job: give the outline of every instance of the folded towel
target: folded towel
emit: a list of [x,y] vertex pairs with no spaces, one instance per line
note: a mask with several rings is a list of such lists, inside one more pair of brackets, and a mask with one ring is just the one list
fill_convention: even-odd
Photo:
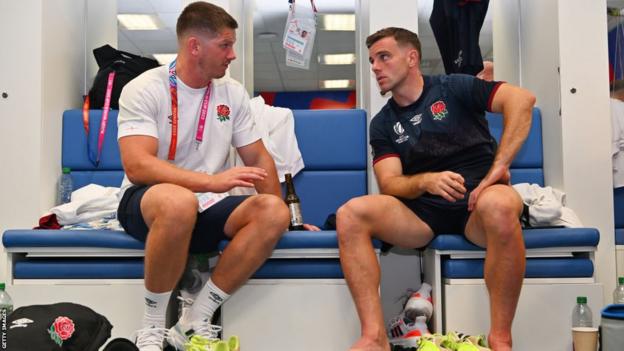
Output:
[[548,186],[542,187],[536,184],[522,183],[512,185],[522,198],[524,203],[529,207],[529,224],[532,226],[553,226],[576,227],[582,227],[582,223],[573,210],[565,206],[565,193],[559,190]]
[[115,216],[119,202],[117,195],[119,192],[119,188],[113,187],[105,187],[95,184],[90,184],[72,192],[71,202],[54,207],[49,211],[56,215],[59,224],[64,226],[84,222],[88,222],[106,217]]

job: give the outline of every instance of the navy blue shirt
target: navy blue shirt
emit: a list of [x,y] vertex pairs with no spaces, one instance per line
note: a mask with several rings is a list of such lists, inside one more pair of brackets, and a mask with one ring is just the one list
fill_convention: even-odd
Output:
[[373,164],[387,157],[400,157],[404,175],[411,175],[426,172],[452,171],[463,175],[467,189],[475,188],[487,173],[493,162],[497,143],[490,133],[484,111],[491,111],[491,101],[501,82],[487,82],[469,75],[458,74],[435,76],[424,76],[424,89],[418,100],[407,106],[401,107],[391,98],[372,120],[370,127],[370,142],[373,153]]

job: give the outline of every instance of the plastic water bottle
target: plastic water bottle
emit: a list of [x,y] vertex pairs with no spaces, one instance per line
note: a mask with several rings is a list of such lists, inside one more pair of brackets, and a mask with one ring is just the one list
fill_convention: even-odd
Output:
[[616,304],[624,304],[624,276],[618,278],[618,285],[614,291],[613,296],[613,303]]
[[572,328],[579,327],[592,327],[593,325],[592,311],[587,304],[587,297],[583,296],[579,296],[577,299],[577,303],[573,310],[572,315]]
[[13,302],[9,294],[5,291],[5,287],[6,287],[5,283],[0,283],[0,316],[2,325],[6,325],[7,318],[13,310]]
[[57,203],[59,204],[63,204],[67,203],[71,201],[71,196],[73,189],[73,182],[71,178],[71,169],[65,166],[62,170],[62,174],[58,184]]

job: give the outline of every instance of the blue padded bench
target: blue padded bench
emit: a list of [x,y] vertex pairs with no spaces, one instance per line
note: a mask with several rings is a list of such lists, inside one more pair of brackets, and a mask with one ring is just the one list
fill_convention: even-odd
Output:
[[[335,213],[338,207],[349,199],[367,193],[366,113],[362,110],[320,111],[296,110],[294,114],[297,138],[306,166],[295,178],[296,191],[302,200],[302,209],[306,222],[321,226],[329,214]],[[142,266],[143,244],[123,232],[104,230],[41,230],[22,229],[4,231],[3,244],[11,256],[13,279],[109,278],[143,278]],[[97,168],[89,161],[87,150],[87,137],[83,131],[81,110],[67,110],[63,116],[62,166],[71,168],[75,189],[94,182],[104,186],[119,186],[123,177],[117,142],[117,111],[111,111],[100,163]],[[256,273],[256,277],[337,278],[343,276],[337,259],[338,249],[335,231],[324,231],[319,233],[289,232],[279,242],[274,256],[279,258],[310,257],[315,260],[292,260],[269,262]],[[90,136],[92,146],[97,144],[96,138],[102,111],[92,110],[90,116]]]
[[[43,230],[18,229],[4,231],[3,244],[11,257],[10,262],[14,279],[143,279],[143,254],[144,244],[123,232],[107,230]],[[70,167],[74,188],[77,189],[91,183],[107,186],[119,187],[123,178],[123,174],[117,142],[117,110],[111,110],[105,137],[100,164],[96,168],[89,160],[87,138],[82,125],[82,110],[66,110],[63,115],[62,136],[62,167]],[[90,115],[90,136],[91,145],[97,145],[97,136],[101,119],[101,110],[91,110]]]
[[[599,241],[599,231],[594,228],[537,228],[535,229],[524,229],[523,233],[527,254],[525,278],[557,279],[566,278],[592,279],[594,272],[592,256]],[[425,251],[425,280],[433,285],[434,301],[444,301],[443,286],[446,282],[465,279],[483,279],[484,250],[468,241],[464,236],[455,232],[436,236]],[[541,117],[540,110],[536,108],[533,112],[532,126],[528,138],[512,164],[511,171],[511,180],[513,184],[526,182],[544,185]],[[502,133],[502,115],[487,114],[490,130],[498,142]],[[436,317],[433,326],[436,331],[443,331],[443,318]],[[443,307],[438,302],[434,316],[443,316]]]
[[[512,164],[511,175],[513,184],[525,182],[538,184],[544,187],[542,144],[541,116],[538,109],[534,109],[532,127],[525,144]],[[597,230],[593,228],[547,228],[545,229],[530,229],[524,230],[525,244],[527,249],[582,247],[596,247],[600,238]],[[557,264],[545,264],[541,261],[534,262],[541,269],[534,269],[532,259],[527,260],[527,278],[533,277],[532,272],[540,271],[535,276],[546,277],[558,277],[565,276],[588,277],[593,276],[593,265],[589,258],[582,258],[583,262],[576,262],[577,259],[570,259],[570,267]],[[463,235],[450,234],[437,236],[430,244],[430,248],[441,251],[482,251],[482,249],[466,240]],[[483,278],[482,274],[475,276],[474,266],[463,261],[445,260],[443,264],[443,278],[462,278],[467,276]],[[502,132],[502,117],[489,114],[487,118],[492,133],[498,141]],[[571,267],[577,267],[582,268],[576,271]]]

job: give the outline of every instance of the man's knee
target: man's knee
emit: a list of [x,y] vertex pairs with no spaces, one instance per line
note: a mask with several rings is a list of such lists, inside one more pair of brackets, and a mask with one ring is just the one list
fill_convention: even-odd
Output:
[[337,221],[360,221],[366,218],[370,209],[370,203],[371,199],[370,196],[360,196],[362,197],[353,198],[351,199],[340,207],[337,212]]
[[344,238],[352,233],[353,227],[366,225],[372,209],[371,206],[373,199],[371,196],[361,196],[350,200],[341,206],[338,210],[336,216],[336,221],[337,231],[340,238]]
[[168,224],[181,227],[194,225],[197,217],[198,202],[194,193],[187,189],[173,184],[159,184],[152,187],[147,191],[141,204],[141,209],[148,224],[157,220],[162,224],[166,225]]
[[290,222],[290,214],[288,208],[283,200],[277,196],[269,194],[260,194],[253,196],[250,200],[251,212],[254,216],[249,220],[254,221],[259,221],[265,224],[267,224],[280,230],[286,230]]
[[495,233],[504,237],[514,235],[519,227],[519,219],[522,209],[522,201],[519,195],[511,187],[502,185],[495,185],[483,191],[480,195],[475,209],[487,233]]

